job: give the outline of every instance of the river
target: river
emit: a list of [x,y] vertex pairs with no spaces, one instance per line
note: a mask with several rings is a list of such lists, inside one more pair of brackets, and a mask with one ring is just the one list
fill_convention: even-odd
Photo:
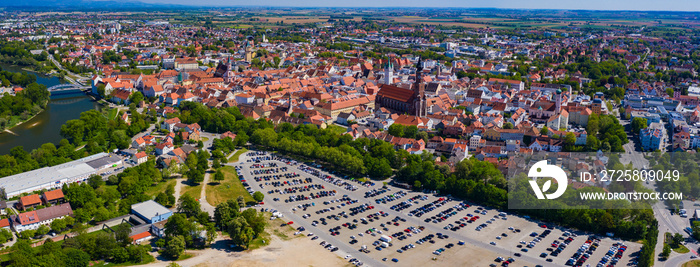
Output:
[[[5,132],[0,133],[0,155],[4,154],[8,154],[11,149],[17,146],[22,146],[26,151],[30,151],[39,147],[45,143],[51,142],[57,144],[62,138],[60,134],[60,128],[66,121],[79,118],[80,113],[92,109],[99,109],[101,106],[90,97],[79,91],[75,91],[67,94],[64,91],[62,94],[52,95],[46,109],[30,120],[20,125],[10,129],[15,135]],[[34,73],[37,77],[37,82],[48,87],[62,83],[57,77],[47,76],[38,73]],[[20,67],[8,65],[0,64],[1,68],[6,71],[19,72],[23,71]]]

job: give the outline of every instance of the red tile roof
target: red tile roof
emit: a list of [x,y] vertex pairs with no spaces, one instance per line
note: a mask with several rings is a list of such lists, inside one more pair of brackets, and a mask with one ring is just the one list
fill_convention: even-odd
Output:
[[144,232],[131,236],[132,240],[137,241],[137,240],[151,236],[150,232],[146,231],[147,232]]
[[34,195],[25,196],[20,198],[20,203],[24,206],[32,205],[37,204],[41,204],[42,201],[41,200],[40,196],[36,194],[32,194]]
[[44,197],[46,201],[56,200],[57,199],[64,198],[64,195],[61,189],[57,189],[55,190],[44,192]]
[[22,225],[26,225],[40,222],[39,218],[36,212],[37,211],[29,211],[31,212],[27,212],[19,214],[18,217],[19,223]]

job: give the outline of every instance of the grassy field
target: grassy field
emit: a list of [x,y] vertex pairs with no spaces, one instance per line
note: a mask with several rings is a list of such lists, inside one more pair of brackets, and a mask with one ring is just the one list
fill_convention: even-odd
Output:
[[254,202],[254,200],[239,180],[234,167],[229,166],[225,166],[221,169],[224,174],[225,178],[220,184],[214,183],[207,184],[206,193],[207,201],[213,206],[215,206],[230,199],[235,199],[239,196],[243,196],[246,203],[250,202]]
[[[682,244],[680,244],[677,248],[673,248],[673,246],[671,246],[672,250],[677,253],[682,254],[684,254],[690,252],[690,251],[687,247]],[[668,232],[666,232],[664,236],[665,237],[664,240],[665,243],[670,245],[672,241],[672,234]]]
[[682,267],[700,267],[700,260],[692,260],[694,261],[687,262],[682,265]]
[[334,134],[343,134],[348,131],[347,130],[346,128],[336,125],[328,125],[328,129],[332,130]]
[[240,149],[234,153],[234,155],[229,158],[228,162],[237,162],[239,159],[240,155],[241,155],[249,150],[245,149],[247,148],[242,148]]
[[147,256],[146,254],[146,259],[139,263],[127,262],[118,264],[112,263],[108,263],[110,262],[105,263],[104,261],[100,261],[101,264],[94,264],[96,265],[100,265],[109,267],[126,266],[130,266],[143,265],[155,262],[155,258],[152,255],[148,254]]
[[157,194],[161,192],[165,192],[169,185],[175,185],[176,181],[175,179],[171,179],[166,181],[162,181],[155,186],[150,187],[146,189],[145,194],[151,197],[155,197]]
[[673,249],[673,251],[678,253],[680,254],[684,254],[690,252],[690,250],[685,246],[681,244],[678,248]]
[[118,111],[118,109],[114,108],[115,109],[110,109],[108,112],[107,118],[111,120],[116,118]]
[[201,196],[202,185],[201,184],[197,184],[193,186],[188,185],[184,182],[181,186],[181,196],[188,195],[198,200]]
[[291,239],[295,237],[300,237],[304,235],[300,235],[294,236],[293,234],[295,231],[294,227],[290,225],[286,225],[287,221],[280,219],[282,218],[278,218],[274,220],[269,224],[269,230],[271,230],[273,234],[277,236],[281,239],[286,241]]
[[182,254],[181,254],[179,258],[175,261],[180,261],[188,259],[194,256],[193,254],[189,253],[184,253]]

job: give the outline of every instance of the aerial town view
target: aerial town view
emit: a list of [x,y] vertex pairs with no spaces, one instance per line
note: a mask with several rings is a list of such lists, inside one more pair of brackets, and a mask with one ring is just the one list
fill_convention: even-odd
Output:
[[5,0],[0,5],[0,266],[200,266],[622,266],[700,267],[700,2],[682,0],[502,1],[337,1],[109,0]]

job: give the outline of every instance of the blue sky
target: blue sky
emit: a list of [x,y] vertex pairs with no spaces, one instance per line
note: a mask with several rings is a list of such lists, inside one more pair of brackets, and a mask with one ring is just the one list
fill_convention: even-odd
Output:
[[149,3],[167,3],[189,5],[197,4],[215,6],[243,6],[247,5],[268,6],[324,7],[468,7],[486,7],[524,9],[576,9],[599,10],[652,10],[675,11],[700,11],[700,0],[489,0],[373,0],[330,1],[326,0],[257,0],[253,1],[247,0],[201,0],[197,1],[187,0],[140,0]]

